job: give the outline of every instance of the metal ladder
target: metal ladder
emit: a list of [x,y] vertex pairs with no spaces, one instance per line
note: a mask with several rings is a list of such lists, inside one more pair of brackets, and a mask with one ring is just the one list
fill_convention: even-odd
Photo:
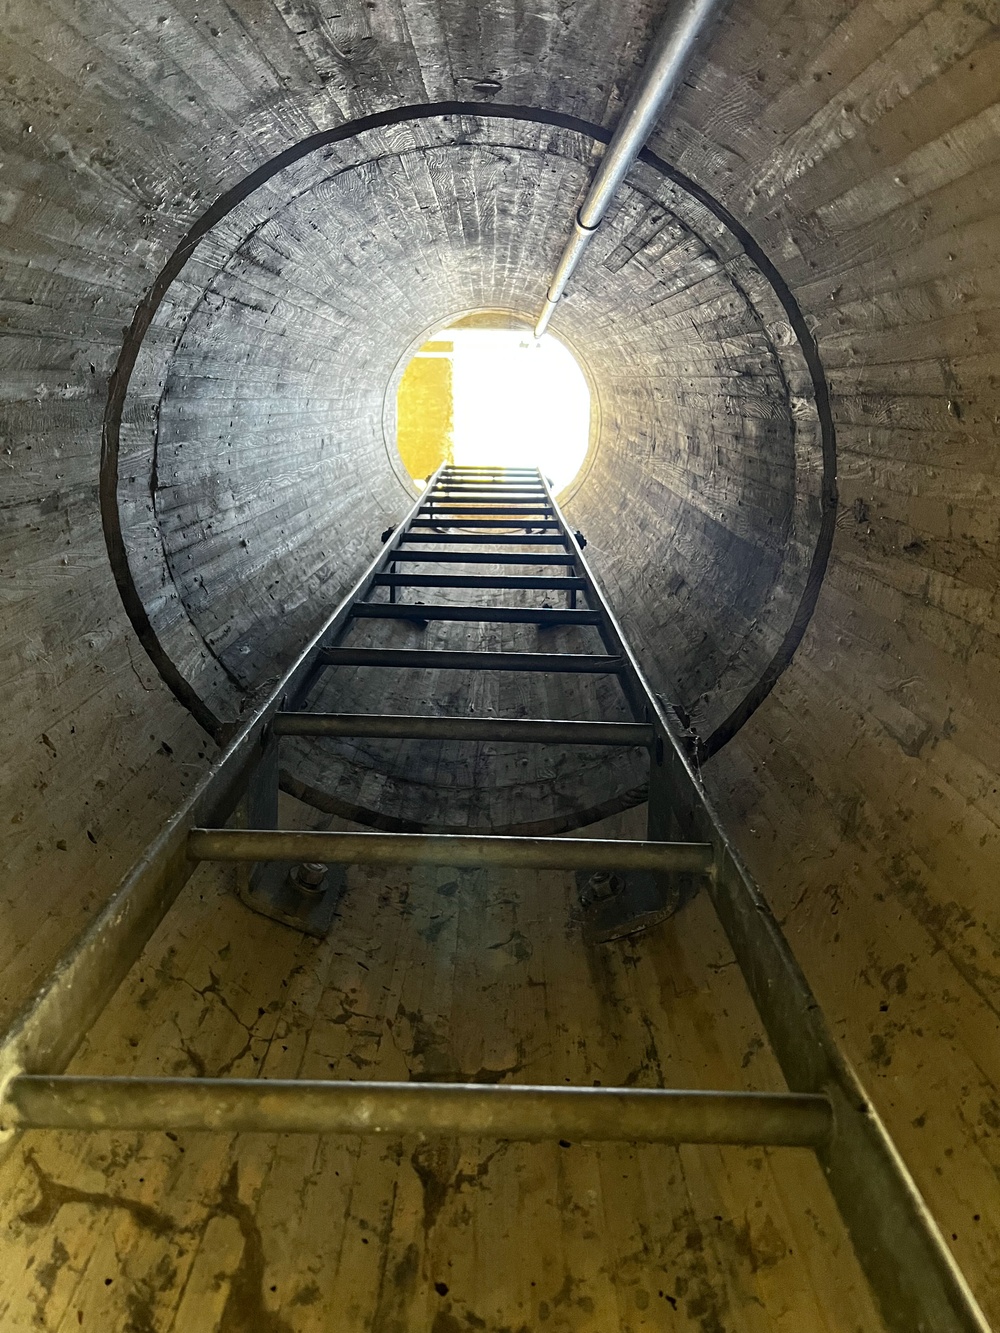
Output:
[[[649,803],[648,844],[541,838],[475,838],[465,835],[358,834],[353,842],[345,834],[294,836],[278,831],[279,740],[282,736],[476,741],[658,748],[647,687],[633,667],[618,627],[581,554],[582,535],[571,533],[542,475],[535,469],[460,468],[447,465],[438,470],[406,520],[387,536],[382,555],[346,603],[320,648],[317,670],[336,668],[543,672],[615,676],[634,721],[620,722],[317,713],[299,709],[317,681],[315,673],[274,721],[270,745],[249,790],[248,833],[198,834],[194,849],[205,859],[249,859],[255,864],[240,894],[253,909],[321,938],[330,928],[344,879],[327,873],[328,863],[427,861],[450,866],[490,865],[614,872],[618,895],[593,904],[594,924],[609,938],[631,928],[630,912],[642,928],[662,919],[692,890],[692,879],[709,871],[714,856],[710,844],[668,843],[677,825],[662,801]],[[603,651],[590,653],[461,651],[344,646],[354,626],[364,620],[427,623],[441,621],[593,627]],[[529,591],[548,595],[547,605],[502,606],[399,600],[404,589],[422,593],[439,589]],[[502,568],[532,568],[532,573],[496,573]],[[452,573],[422,571],[451,564]],[[565,607],[551,606],[555,594],[565,598]],[[476,564],[490,573],[461,572]]]
[[[732,849],[708,801],[675,722],[651,690],[544,479],[533,469],[441,468],[355,587],[105,907],[31,999],[0,1044],[0,1126],[9,1139],[22,1129],[208,1130],[497,1137],[501,1139],[702,1143],[808,1147],[816,1152],[888,1327],[895,1333],[989,1333],[985,1319],[851,1066],[840,1052],[768,906]],[[336,895],[322,890],[329,866],[385,864],[650,872],[665,895],[680,877],[699,876],[715,907],[788,1084],[787,1093],[251,1079],[100,1077],[61,1074],[66,1065],[200,860],[251,864],[246,897],[251,906],[313,933],[326,932]],[[649,751],[649,815],[645,841],[282,830],[278,828],[278,745],[287,736],[377,737],[641,745]],[[302,709],[321,673],[336,666],[614,673],[634,716],[631,723],[323,714]],[[347,630],[361,618],[413,619],[481,620],[592,626],[603,643],[603,653],[502,653],[344,646]],[[404,588],[525,589],[566,593],[565,608],[403,603],[398,593]],[[478,564],[564,571],[522,574],[423,573],[421,566]],[[248,827],[222,827],[243,799]]]

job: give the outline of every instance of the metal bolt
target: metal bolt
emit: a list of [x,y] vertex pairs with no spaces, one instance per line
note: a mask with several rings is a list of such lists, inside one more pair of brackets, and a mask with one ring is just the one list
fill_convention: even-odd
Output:
[[306,862],[298,865],[290,871],[289,878],[292,885],[302,893],[317,896],[324,891],[327,867],[324,863]]

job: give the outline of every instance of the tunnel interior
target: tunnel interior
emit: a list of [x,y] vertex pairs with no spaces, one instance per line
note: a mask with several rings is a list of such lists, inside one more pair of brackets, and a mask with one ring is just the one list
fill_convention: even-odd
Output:
[[[387,412],[404,352],[427,332],[477,310],[525,318],[540,303],[562,235],[554,220],[575,214],[602,138],[526,116],[421,114],[353,134],[269,164],[264,182],[209,210],[218,215],[163,294],[137,346],[125,345],[135,364],[120,404],[117,459],[103,480],[125,557],[118,562],[127,597],[142,603],[146,647],[172,666],[209,716],[224,722],[293,656],[412,495]],[[599,577],[615,589],[626,628],[661,691],[712,750],[741,724],[790,658],[817,596],[834,515],[835,447],[822,373],[808,329],[781,274],[720,207],[651,156],[637,171],[579,275],[556,324],[593,385],[595,436],[580,478],[568,488],[567,516],[585,535]],[[579,826],[643,798],[634,762],[613,764],[596,752],[558,756],[482,755],[474,767],[475,809],[461,816],[454,789],[445,797],[461,826],[488,831]],[[338,747],[301,741],[285,775],[286,787],[341,815],[386,827],[449,826],[429,794],[442,771],[461,771],[462,759],[421,745]],[[430,680],[431,706],[534,716],[584,716],[588,699],[562,685],[560,699],[546,699],[529,683],[495,687],[477,701]],[[330,682],[353,712],[377,711],[378,682],[359,672]],[[479,632],[448,626],[430,633],[438,646],[471,646]],[[377,791],[371,806],[344,793]]]
[[[1000,13],[989,3],[749,0],[729,6],[657,125],[551,324],[585,372],[594,407],[589,454],[560,501],[659,698],[687,728],[707,798],[764,893],[818,1001],[985,1313],[1000,1321],[1000,924],[995,883],[1000,837],[1000,381],[995,350],[1000,321]],[[0,817],[0,1007],[10,1023],[206,777],[417,496],[395,447],[394,399],[407,358],[438,330],[471,317],[533,322],[581,199],[633,87],[666,6],[641,0],[476,4],[463,0],[91,0],[10,0],[0,34],[0,658],[5,672]],[[350,1330],[758,1333],[775,1328],[851,1333],[884,1328],[813,1159],[731,1148],[393,1143],[286,1137],[30,1133],[2,1143],[0,1323],[58,1331],[119,1326],[140,1333],[321,1333],[333,1317]],[[336,931],[319,944],[245,910],[233,874],[201,866],[70,1066],[104,1073],[780,1089],[784,1081],[704,893],[647,935],[598,949],[584,946],[571,875],[353,874]],[[644,835],[644,776],[636,755],[337,741],[285,747],[281,817],[299,827]],[[615,695],[486,681],[474,696],[437,677],[386,694],[348,668],[324,681],[321,707],[501,716],[624,717]],[[470,644],[466,628],[397,629],[405,646]],[[502,645],[541,648],[543,632],[520,627]]]

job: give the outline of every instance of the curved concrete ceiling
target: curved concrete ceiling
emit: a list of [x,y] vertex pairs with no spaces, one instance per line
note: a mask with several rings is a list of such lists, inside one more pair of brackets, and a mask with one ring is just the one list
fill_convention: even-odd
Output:
[[[124,597],[153,661],[199,718],[216,730],[292,656],[409,500],[398,484],[381,409],[403,349],[459,312],[480,309],[528,314],[540,301],[560,244],[560,225],[581,199],[603,132],[543,112],[482,107],[409,109],[297,145],[211,206],[162,273],[127,340],[113,388],[104,477],[105,515]],[[829,544],[835,492],[832,424],[813,340],[780,274],[718,202],[647,153],[592,250],[554,324],[589,368],[602,426],[593,460],[569,507],[660,691],[687,714],[711,751],[732,735],[787,664],[815,602]],[[564,758],[555,784],[551,756],[514,764],[498,755],[469,773],[474,827],[565,829],[642,797],[635,757],[611,763],[597,751]],[[461,773],[463,760],[428,745],[347,747],[334,765],[326,745],[302,746],[285,784],[339,813],[393,827],[447,826],[427,812],[442,767]],[[587,707],[576,686],[549,695],[523,683],[498,695],[490,708],[574,717]],[[358,711],[377,711],[382,680],[338,673],[335,691]],[[471,706],[437,679],[411,686],[444,709]],[[334,799],[332,790],[377,792],[377,801]]]

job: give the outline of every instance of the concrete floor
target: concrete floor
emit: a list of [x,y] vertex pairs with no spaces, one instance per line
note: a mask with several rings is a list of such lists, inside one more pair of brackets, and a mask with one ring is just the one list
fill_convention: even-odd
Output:
[[[6,1255],[0,1285],[3,1328],[221,1333],[506,1330],[773,1330],[872,1333],[881,1326],[815,1160],[806,1150],[505,1144],[265,1135],[27,1134],[1,1174]],[[424,871],[416,875],[353,872],[330,939],[319,943],[247,911],[232,893],[232,871],[199,870],[72,1066],[94,1072],[776,1089],[783,1086],[707,900],[698,898],[675,921],[625,943],[585,948],[574,880],[557,874]]]

